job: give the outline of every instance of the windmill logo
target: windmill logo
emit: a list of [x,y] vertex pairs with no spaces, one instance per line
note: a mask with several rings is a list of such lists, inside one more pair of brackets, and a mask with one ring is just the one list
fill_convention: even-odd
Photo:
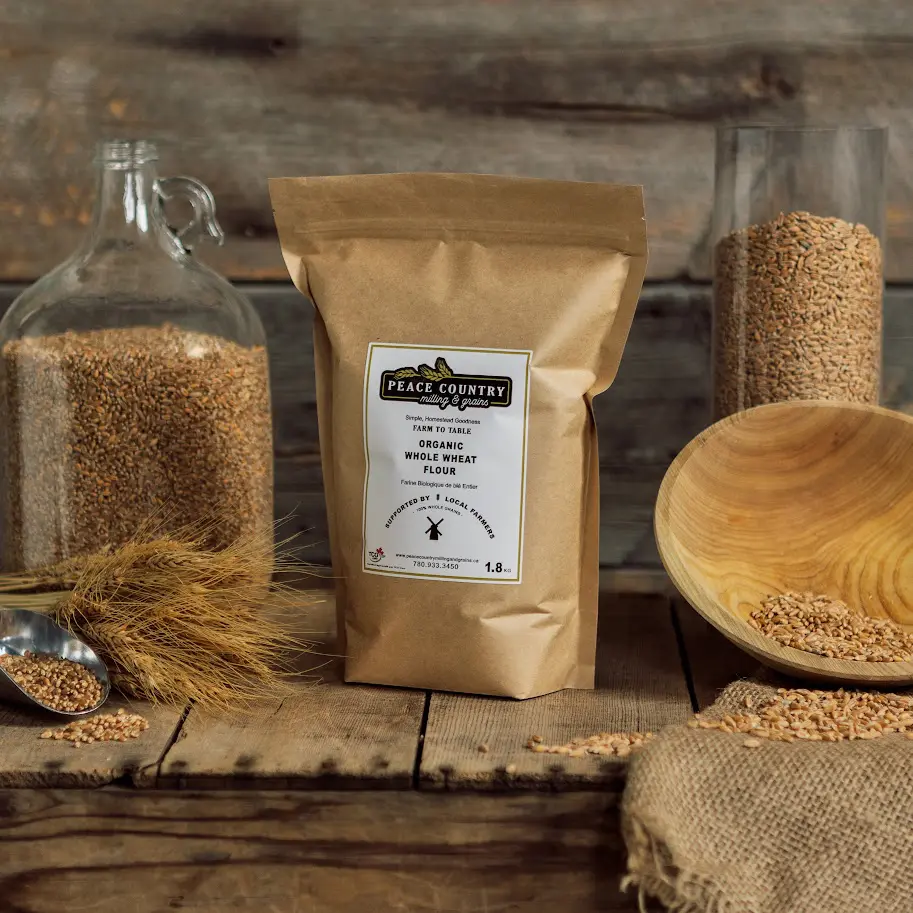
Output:
[[430,517],[428,517],[429,527],[425,532],[431,541],[438,541],[442,536],[440,528],[443,521],[443,518],[435,522]]
[[368,555],[372,562],[377,563],[381,561],[385,556],[384,550],[380,546],[376,550],[372,551],[369,550]]

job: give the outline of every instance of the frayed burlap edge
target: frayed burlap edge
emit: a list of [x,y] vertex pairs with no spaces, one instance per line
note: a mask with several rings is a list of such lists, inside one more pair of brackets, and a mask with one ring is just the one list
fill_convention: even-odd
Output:
[[[637,888],[640,913],[653,909],[653,898],[672,913],[759,913],[783,908],[773,906],[771,899],[780,895],[782,887],[796,888],[769,874],[781,871],[777,856],[782,842],[776,821],[767,823],[767,867],[761,872],[730,866],[716,848],[707,856],[697,834],[713,828],[715,810],[692,791],[692,801],[676,803],[675,818],[670,807],[656,801],[656,790],[678,772],[684,776],[700,773],[691,789],[702,791],[713,781],[715,765],[733,762],[729,755],[743,752],[736,739],[728,735],[692,730],[678,723],[665,728],[632,759],[621,807],[621,827],[628,854],[627,876],[621,880],[622,891]],[[830,810],[839,819],[840,801],[849,801],[856,810],[855,820],[865,821],[867,814],[860,814],[851,788],[853,769],[868,770],[866,784],[877,791],[868,798],[882,800],[893,795],[892,809],[899,798],[890,778],[899,778],[909,788],[910,760],[902,743],[899,738],[849,742],[825,748],[821,744],[767,745],[759,755],[738,754],[738,765],[781,763],[788,756],[795,765],[796,787],[801,786],[797,756],[817,759],[815,785],[827,783],[829,775],[821,771],[821,751],[831,751],[842,772],[835,783],[842,784],[837,806]],[[752,707],[775,695],[777,687],[829,690],[827,685],[801,684],[768,673],[732,682],[700,716],[708,721]],[[885,909],[885,904],[864,905],[852,878],[837,898],[834,884],[818,882],[815,892],[793,898],[791,909],[820,913],[825,892],[833,910]],[[880,843],[866,843],[871,866],[884,868],[886,842],[896,850],[899,834],[880,832]],[[887,782],[872,774],[872,752],[893,770]],[[736,830],[733,843],[745,850],[749,839],[757,861],[756,835]],[[910,879],[909,853],[900,858],[894,853],[889,864]],[[791,837],[816,824],[792,819]],[[884,870],[877,889],[891,888],[891,868]],[[913,846],[906,820],[902,818],[903,842]],[[852,840],[843,844],[837,856],[852,852]],[[890,905],[891,910],[908,910],[907,905]],[[795,863],[794,851],[785,862]],[[677,790],[679,800],[688,794]],[[694,754],[698,742],[705,744]],[[720,740],[729,740],[726,750]],[[827,829],[835,830],[833,819]]]
[[[753,913],[744,907],[736,909],[709,877],[696,872],[683,871],[673,863],[669,849],[663,842],[656,839],[640,819],[629,812],[622,815],[622,830],[628,856],[628,873],[621,881],[621,891],[625,893],[631,888],[638,890],[638,906],[641,913],[649,913],[648,900],[654,897],[670,913]],[[761,689],[772,693],[778,685],[785,684],[780,676],[762,667],[752,677],[738,680],[732,683],[717,696],[717,701],[701,714],[706,718],[721,718],[741,703],[744,689]]]
[[623,834],[628,853],[628,875],[621,880],[621,891],[626,893],[629,888],[637,888],[639,913],[649,913],[648,901],[651,897],[657,899],[669,913],[739,913],[716,886],[704,876],[680,870],[671,862],[669,850],[662,842],[655,840],[640,820],[628,814],[623,820]]

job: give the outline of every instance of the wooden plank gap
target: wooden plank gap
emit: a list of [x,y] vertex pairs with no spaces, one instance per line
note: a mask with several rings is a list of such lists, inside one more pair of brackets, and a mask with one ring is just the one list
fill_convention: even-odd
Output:
[[412,779],[412,788],[417,790],[420,786],[420,776],[425,740],[425,736],[427,728],[433,691],[427,691],[425,694],[425,699],[423,711],[419,729],[418,741]]
[[158,759],[153,763],[133,771],[129,774],[130,780],[135,787],[154,786],[160,776],[163,763],[174,745],[180,739],[185,723],[192,708],[192,702],[188,702],[184,708],[173,732],[171,737],[161,752]]
[[[411,790],[427,697],[424,691],[344,683],[342,658],[335,654],[336,613],[333,595],[327,592],[321,602],[282,607],[281,611],[305,613],[318,651],[295,659],[295,669],[301,675],[290,682],[290,694],[266,700],[247,713],[230,716],[206,715],[193,707],[176,741],[163,760],[157,784],[159,790],[174,787],[190,789],[345,789],[358,788]],[[316,655],[331,660],[320,668],[320,681],[315,681],[313,662]]]
[[146,771],[155,771],[166,746],[172,744],[181,719],[180,713],[175,709],[127,699],[118,693],[113,693],[100,712],[110,714],[120,709],[141,715],[148,720],[149,728],[136,739],[123,742],[101,741],[81,744],[77,750],[69,741],[39,738],[44,730],[56,730],[66,725],[66,719],[29,711],[24,708],[0,706],[0,788],[93,788],[119,781],[140,785],[146,783]]
[[682,598],[673,601],[672,611],[681,634],[683,647],[691,674],[694,699],[698,711],[704,710],[712,704],[724,688],[734,681],[754,675],[758,672],[759,662],[740,650],[704,619]]
[[536,734],[547,744],[558,745],[604,732],[657,731],[667,724],[687,722],[693,711],[670,618],[670,600],[663,596],[618,594],[602,591],[600,601],[599,636],[596,660],[596,688],[590,691],[570,689],[523,701],[436,692],[432,696],[424,748],[420,783],[422,790],[593,790],[620,791],[626,774],[625,760],[612,756],[570,758],[565,755],[529,751],[527,741]]
[[680,622],[676,611],[675,600],[669,599],[669,611],[672,624],[679,650],[679,655],[693,710],[696,714],[699,709],[698,699],[694,684],[693,674]]

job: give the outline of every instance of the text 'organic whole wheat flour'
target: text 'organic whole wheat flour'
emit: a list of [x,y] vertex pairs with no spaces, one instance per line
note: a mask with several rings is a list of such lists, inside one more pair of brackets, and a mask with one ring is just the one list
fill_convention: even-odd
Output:
[[637,187],[459,174],[397,174],[270,180],[270,191],[284,257],[295,285],[314,301],[318,418],[341,639],[347,680],[525,698],[565,688],[593,687],[598,587],[599,471],[592,398],[611,384],[617,372],[647,265],[642,190]]

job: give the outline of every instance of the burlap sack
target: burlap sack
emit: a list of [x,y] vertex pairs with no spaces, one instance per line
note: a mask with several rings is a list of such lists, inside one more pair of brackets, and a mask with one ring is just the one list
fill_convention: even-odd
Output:
[[[898,733],[873,740],[832,743],[762,741],[760,748],[744,748],[745,736],[679,726],[661,732],[632,762],[622,808],[622,825],[629,856],[626,887],[640,890],[641,909],[647,909],[646,897],[658,898],[673,913],[910,913],[913,909],[913,742]],[[746,694],[758,701],[768,698],[775,689],[758,681],[732,684],[704,715],[715,719],[743,708]]]

